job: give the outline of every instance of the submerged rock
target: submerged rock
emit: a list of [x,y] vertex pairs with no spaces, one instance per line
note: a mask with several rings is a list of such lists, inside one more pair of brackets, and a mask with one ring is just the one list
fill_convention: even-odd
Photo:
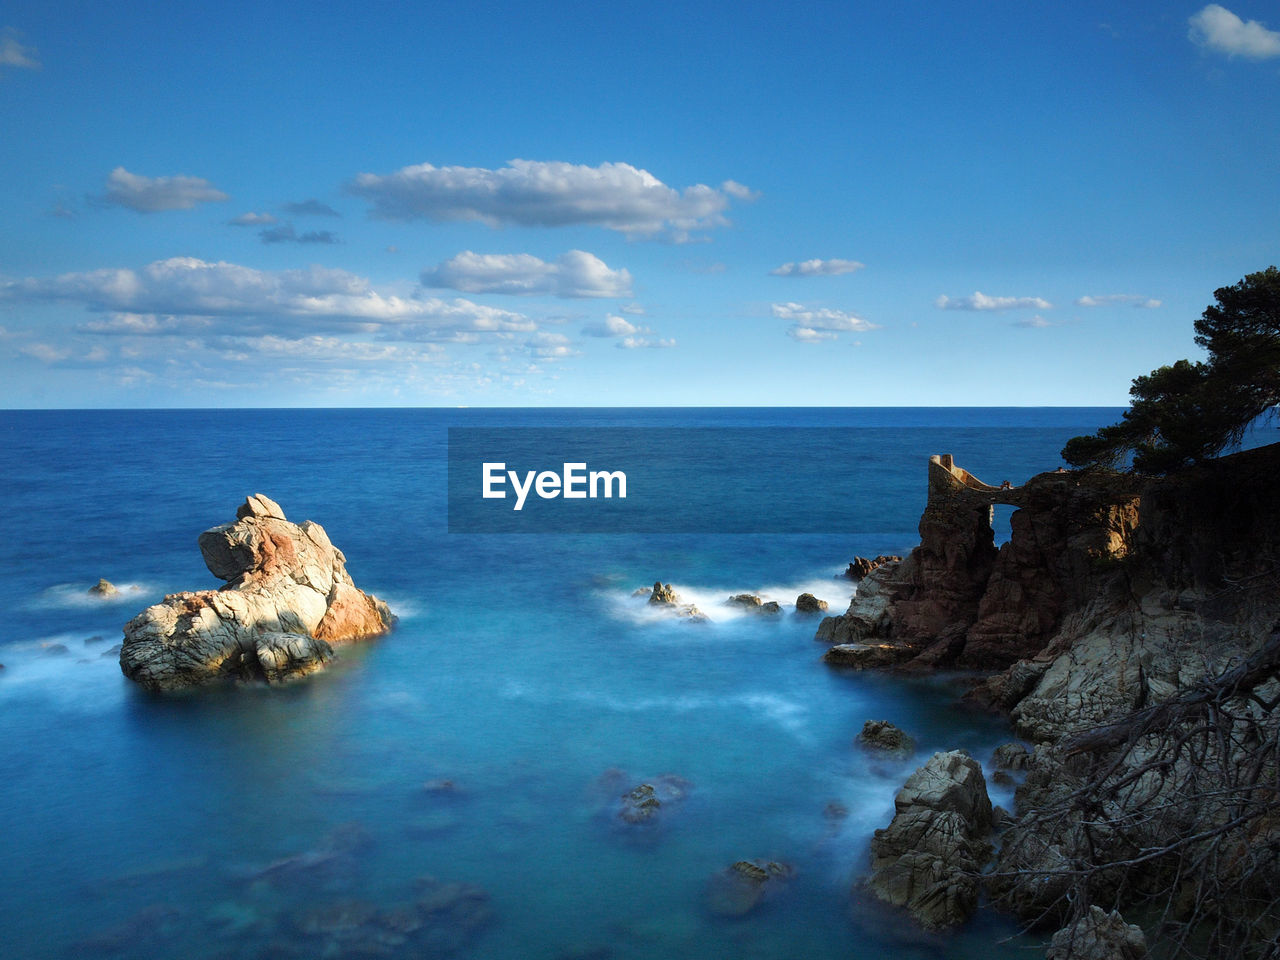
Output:
[[112,583],[105,579],[100,578],[97,584],[89,588],[87,592],[94,595],[105,597],[109,597],[117,595],[119,591]]
[[664,774],[652,780],[641,783],[621,795],[616,808],[616,818],[624,824],[633,827],[655,827],[663,820],[663,811],[677,805],[685,799],[692,788],[692,784],[688,780],[673,774]]
[[867,748],[902,758],[909,756],[915,749],[915,740],[893,724],[887,721],[867,720],[856,739],[859,744]]
[[847,643],[835,645],[828,649],[822,658],[825,663],[834,666],[861,669],[888,666],[902,662],[912,655],[910,650],[886,643],[880,644]]
[[766,897],[780,890],[794,874],[794,869],[784,862],[757,860],[738,861],[715,875],[709,883],[705,898],[707,909],[713,914],[724,917],[742,917],[756,909]]
[[248,498],[237,511],[237,521],[207,530],[198,537],[201,553],[212,574],[228,582],[222,589],[171,594],[127,623],[119,661],[124,674],[151,690],[170,690],[202,684],[222,677],[261,678],[271,683],[317,671],[332,655],[332,646],[382,635],[394,620],[386,604],[356,588],[345,568],[345,556],[331,542],[321,526],[310,521],[293,525],[275,502],[260,494]]
[[921,926],[935,931],[964,922],[977,908],[979,871],[991,854],[991,846],[984,840],[992,828],[992,810],[980,764],[963,751],[938,752],[909,778],[895,798],[895,816],[888,827],[876,830],[871,846],[873,862],[867,889],[881,901],[907,909]]

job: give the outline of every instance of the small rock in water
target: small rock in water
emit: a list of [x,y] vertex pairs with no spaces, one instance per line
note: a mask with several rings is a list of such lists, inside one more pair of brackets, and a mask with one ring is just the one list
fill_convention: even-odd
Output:
[[622,796],[622,807],[618,815],[625,822],[631,824],[646,824],[654,821],[662,805],[656,794],[656,790],[653,785],[646,783],[638,786]]
[[83,645],[88,646],[104,642],[105,638],[100,635],[95,635],[84,639]]
[[63,643],[46,643],[42,645],[42,656],[63,656],[69,654],[69,650]]
[[678,595],[674,591],[671,584],[663,584],[659,581],[655,581],[649,597],[649,603],[661,605],[676,605],[679,601]]
[[94,595],[105,597],[115,596],[119,592],[115,585],[105,579],[100,578],[97,584],[89,588],[87,592]]
[[856,739],[859,744],[867,748],[900,757],[909,756],[915,749],[915,740],[893,724],[887,721],[867,720]]
[[423,791],[427,794],[457,796],[463,792],[459,786],[453,780],[445,778],[440,778],[427,781],[423,783]]
[[762,606],[762,601],[760,597],[756,595],[743,593],[741,594],[730,596],[726,602],[731,605],[740,606],[746,608],[758,608]]
[[117,644],[105,651],[100,656],[100,658],[114,658],[118,656],[122,648],[122,644]]
[[796,612],[802,614],[810,614],[821,613],[827,611],[829,606],[827,601],[816,598],[813,594],[807,593],[803,593],[796,598],[795,605]]
[[714,876],[708,886],[705,902],[708,910],[715,915],[725,917],[742,917],[756,909],[766,896],[781,888],[794,874],[793,867],[776,861],[754,860],[737,862]]

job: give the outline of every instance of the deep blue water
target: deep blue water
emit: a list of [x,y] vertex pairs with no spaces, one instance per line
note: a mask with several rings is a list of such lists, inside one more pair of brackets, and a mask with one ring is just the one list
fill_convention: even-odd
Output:
[[[0,413],[0,501],[8,528],[0,543],[0,766],[1,770],[0,923],[7,957],[308,957],[326,937],[354,948],[362,914],[416,898],[422,876],[483,888],[492,918],[441,919],[429,935],[438,955],[493,958],[912,958],[936,955],[938,945],[872,908],[851,908],[850,882],[866,868],[869,833],[890,819],[895,788],[934,749],[966,747],[983,761],[1008,732],[999,721],[958,710],[951,678],[917,681],[828,671],[809,622],[788,611],[772,622],[734,616],[720,604],[731,593],[754,591],[789,605],[806,589],[843,611],[851,586],[835,577],[855,554],[904,553],[915,543],[929,454],[947,452],[983,480],[1016,482],[1056,466],[1063,441],[1116,419],[1116,409],[873,409],[48,411]],[[765,427],[785,445],[789,427],[855,428],[821,495],[857,499],[861,528],[800,535],[452,535],[446,532],[446,433],[448,426]],[[315,519],[345,553],[356,584],[386,599],[401,618],[393,634],[344,653],[331,671],[278,690],[247,685],[158,698],[134,689],[108,654],[127,619],[168,592],[217,586],[195,548],[199,531],[232,519],[237,504],[256,491],[278,500],[291,520]],[[703,906],[708,878],[732,862],[762,856],[794,865],[793,883],[747,918],[712,917]],[[664,808],[659,832],[617,828],[612,806],[622,788],[670,773],[691,782],[686,801]],[[872,761],[851,744],[865,719],[892,719],[920,741],[913,762]],[[1000,918],[985,917],[949,941],[948,957],[1021,956]],[[661,577],[713,617],[697,626],[655,617],[632,591]],[[383,944],[388,956],[433,955],[414,939]],[[123,589],[109,602],[85,593],[102,576]],[[456,784],[453,793],[422,789],[439,778]]]

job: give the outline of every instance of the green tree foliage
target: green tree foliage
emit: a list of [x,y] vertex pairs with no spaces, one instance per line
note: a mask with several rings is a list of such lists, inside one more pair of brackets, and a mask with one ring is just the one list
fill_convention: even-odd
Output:
[[1072,466],[1121,466],[1128,455],[1133,454],[1133,470],[1163,474],[1212,457],[1240,440],[1249,424],[1280,404],[1280,271],[1273,265],[1215,293],[1216,305],[1208,306],[1195,326],[1197,343],[1208,352],[1208,362],[1182,360],[1135,379],[1130,389],[1131,405],[1119,423],[1102,428],[1096,434],[1072,438],[1061,453]]

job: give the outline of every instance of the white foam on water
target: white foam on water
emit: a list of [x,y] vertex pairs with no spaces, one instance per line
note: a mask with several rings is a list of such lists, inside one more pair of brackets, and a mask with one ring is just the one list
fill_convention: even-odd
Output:
[[139,604],[150,596],[157,595],[160,589],[153,584],[137,581],[115,583],[117,593],[106,596],[90,592],[90,588],[83,583],[56,584],[45,589],[24,604],[27,609],[89,609],[112,608]]
[[429,608],[428,604],[420,597],[394,594],[388,594],[375,590],[371,593],[388,604],[392,614],[401,620],[410,620],[415,619],[425,614]]
[[526,681],[507,679],[500,690],[502,697],[541,704],[572,702],[620,713],[638,713],[653,712],[683,714],[707,711],[721,711],[746,712],[798,737],[806,735],[810,722],[810,710],[804,703],[767,691],[749,691],[721,696],[706,694],[655,695],[626,697],[601,691],[552,689],[534,685]]
[[[785,614],[794,612],[795,601],[800,594],[808,593],[828,603],[828,614],[834,615],[844,613],[855,589],[851,582],[832,576],[811,575],[797,581],[787,581],[761,586],[711,586],[671,583],[680,605],[693,604],[712,624],[769,619],[741,605],[729,603],[730,597],[745,594],[758,595],[763,602],[777,601]],[[684,619],[676,610],[664,605],[650,604],[647,592],[635,593],[636,589],[646,591],[645,587],[600,591],[609,614],[616,619],[640,625],[677,622]]]

